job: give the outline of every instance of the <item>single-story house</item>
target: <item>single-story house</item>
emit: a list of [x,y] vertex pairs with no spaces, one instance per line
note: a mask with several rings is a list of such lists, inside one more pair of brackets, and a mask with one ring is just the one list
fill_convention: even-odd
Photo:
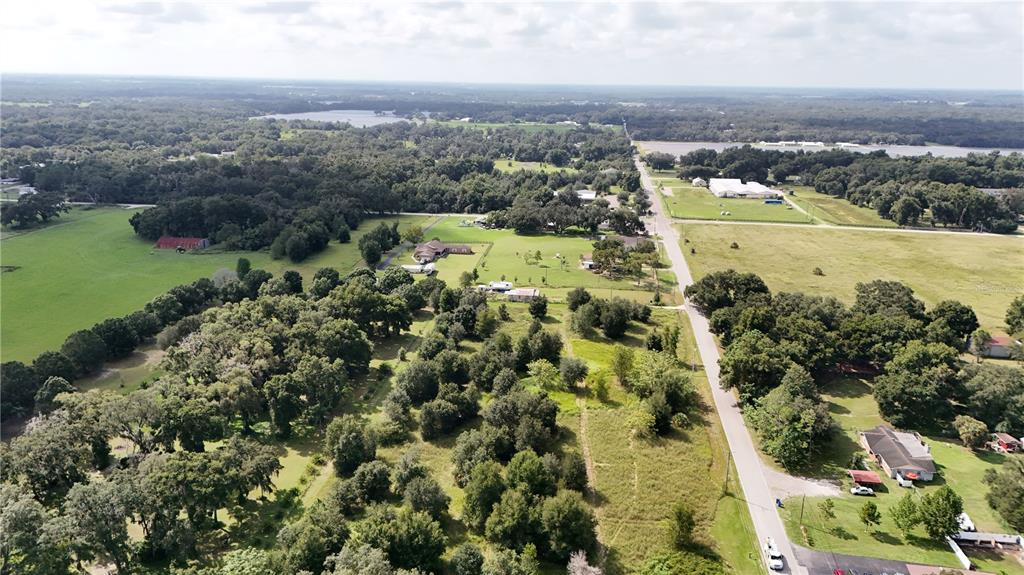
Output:
[[581,267],[586,270],[593,270],[597,267],[594,261],[592,253],[585,253],[587,254],[582,254],[580,262]]
[[1001,336],[992,336],[986,345],[984,356],[992,358],[1002,358],[1004,359],[1013,357],[1014,352],[1021,349],[1022,342],[1012,337],[1000,335]]
[[740,179],[720,178],[711,178],[708,185],[709,189],[716,197],[723,198],[756,198],[758,199],[782,197],[782,193],[756,182],[751,182],[743,183]]
[[540,290],[537,288],[515,288],[506,292],[507,301],[520,302],[528,302],[540,296]]
[[898,475],[911,480],[931,481],[935,473],[935,464],[929,448],[919,434],[897,431],[887,426],[882,425],[860,433],[860,443],[886,472],[894,480]]
[[591,202],[597,199],[597,192],[593,190],[587,189],[582,189],[574,191],[581,202]]
[[162,236],[157,241],[155,245],[156,249],[163,249],[192,250],[205,249],[209,247],[210,243],[208,239],[196,237],[186,237]]
[[468,245],[460,244],[448,244],[436,239],[416,245],[413,255],[413,259],[417,262],[421,264],[432,262],[439,258],[452,254],[473,254],[472,248]]
[[997,432],[992,436],[1001,449],[1008,452],[1016,452],[1021,450],[1021,441],[1014,437],[1006,433]]
[[874,486],[875,485],[881,485],[882,481],[878,474],[872,471],[862,470],[848,470],[848,474],[850,475],[854,482],[860,485]]

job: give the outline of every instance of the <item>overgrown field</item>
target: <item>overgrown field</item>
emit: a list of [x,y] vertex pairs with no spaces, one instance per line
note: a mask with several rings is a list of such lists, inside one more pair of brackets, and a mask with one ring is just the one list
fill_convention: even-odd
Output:
[[661,194],[673,217],[688,219],[724,220],[733,221],[756,221],[802,223],[810,223],[810,217],[786,204],[765,204],[761,199],[717,198],[707,188],[695,186],[676,177],[674,171],[652,171],[652,179]]
[[[136,210],[105,208],[86,210],[76,208],[49,226],[4,239],[1,247],[4,266],[16,266],[15,270],[3,272],[0,307],[3,311],[0,334],[2,360],[30,361],[40,352],[58,348],[69,334],[111,317],[121,316],[138,309],[154,297],[177,285],[210,276],[220,268],[234,269],[239,256],[250,259],[254,268],[263,268],[277,274],[286,269],[298,269],[308,281],[319,267],[331,266],[345,272],[359,264],[358,238],[377,223],[369,220],[352,233],[352,243],[343,245],[333,242],[322,252],[297,265],[285,260],[272,260],[266,252],[224,252],[214,249],[201,253],[178,254],[172,250],[155,250],[150,242],[137,238],[127,220]],[[403,226],[413,223],[427,224],[431,218],[416,216],[400,216]]]
[[[803,507],[803,519],[814,549],[958,567],[955,557],[946,545],[930,539],[920,526],[904,537],[893,523],[889,509],[910,490],[900,487],[872,462],[871,467],[883,478],[884,486],[871,498],[849,495],[850,480],[844,480],[842,495],[834,498],[836,519],[824,518],[818,507],[823,498],[790,499],[781,512],[793,542],[807,544],[800,529],[800,512]],[[955,442],[934,437],[925,438],[931,448],[939,473],[935,481],[919,484],[912,492],[918,497],[946,484],[963,498],[965,510],[980,531],[1004,532],[1008,529],[984,500],[989,488],[982,481],[984,471],[1000,467],[1007,456],[991,452],[974,452]],[[831,413],[841,430],[805,472],[812,475],[839,479],[855,454],[867,455],[858,443],[858,432],[884,423],[871,394],[871,382],[855,379],[840,379],[830,383],[822,389],[823,398],[828,402]],[[1003,560],[997,555],[971,556],[985,571],[1024,575],[1024,567],[1010,559]],[[859,520],[859,509],[868,500],[875,502],[883,517],[880,525],[869,530]]]
[[547,174],[562,171],[569,173],[575,173],[579,171],[571,167],[559,167],[552,164],[541,162],[535,162],[511,160],[495,160],[494,165],[495,169],[504,172],[514,172],[519,170],[536,171]]
[[[831,295],[852,304],[855,284],[876,279],[899,280],[913,288],[917,296],[931,306],[944,299],[958,300],[974,308],[982,325],[991,330],[1003,329],[1005,310],[1024,284],[1024,238],[1011,236],[989,236],[826,229],[749,225],[706,225],[686,224],[681,226],[684,252],[697,279],[710,272],[731,268],[760,275],[773,291],[800,291],[815,295]],[[815,268],[820,268],[824,275],[814,275]],[[734,241],[739,249],[729,247]]]

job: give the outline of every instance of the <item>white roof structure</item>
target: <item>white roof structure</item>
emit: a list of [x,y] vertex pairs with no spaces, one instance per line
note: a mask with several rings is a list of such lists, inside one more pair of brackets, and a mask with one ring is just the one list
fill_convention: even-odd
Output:
[[490,281],[487,288],[493,291],[503,291],[512,290],[513,286],[512,282],[504,281]]
[[597,196],[597,192],[593,190],[587,189],[582,189],[575,192],[581,201],[592,201],[596,200]]
[[709,189],[716,197],[725,198],[733,197],[738,198],[771,198],[782,197],[781,193],[768,187],[756,182],[749,182],[744,184],[740,179],[716,178],[711,178],[709,182]]

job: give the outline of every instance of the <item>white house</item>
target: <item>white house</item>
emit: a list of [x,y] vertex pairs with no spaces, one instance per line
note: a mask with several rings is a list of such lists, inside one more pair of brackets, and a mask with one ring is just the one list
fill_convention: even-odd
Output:
[[582,189],[580,190],[576,190],[575,192],[579,199],[583,202],[591,202],[597,199],[597,192],[593,190],[587,189]]
[[706,187],[707,187],[708,183],[702,178],[698,177],[692,179],[691,183],[693,186]]
[[756,182],[748,182],[744,184],[740,179],[720,178],[711,178],[708,185],[709,189],[716,197],[723,198],[782,198],[782,193]]

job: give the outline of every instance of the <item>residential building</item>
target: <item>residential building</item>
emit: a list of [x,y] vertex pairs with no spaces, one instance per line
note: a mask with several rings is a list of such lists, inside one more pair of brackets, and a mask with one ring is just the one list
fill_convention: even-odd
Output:
[[582,189],[580,190],[576,190],[575,192],[578,198],[583,202],[591,202],[597,199],[597,192],[593,190],[587,189]]
[[936,468],[929,448],[918,433],[914,433],[897,431],[887,426],[881,425],[872,429],[860,433],[860,443],[891,478],[896,478],[898,474],[907,479],[929,481],[933,479]]
[[986,357],[1007,359],[1014,357],[1015,352],[1021,352],[1022,341],[1009,336],[999,335],[1001,336],[992,336],[986,345],[983,355]]
[[472,254],[473,252],[470,246],[462,244],[447,244],[437,239],[428,242],[419,244],[416,247],[413,254],[413,259],[417,262],[421,264],[432,262],[439,258],[452,254]]

